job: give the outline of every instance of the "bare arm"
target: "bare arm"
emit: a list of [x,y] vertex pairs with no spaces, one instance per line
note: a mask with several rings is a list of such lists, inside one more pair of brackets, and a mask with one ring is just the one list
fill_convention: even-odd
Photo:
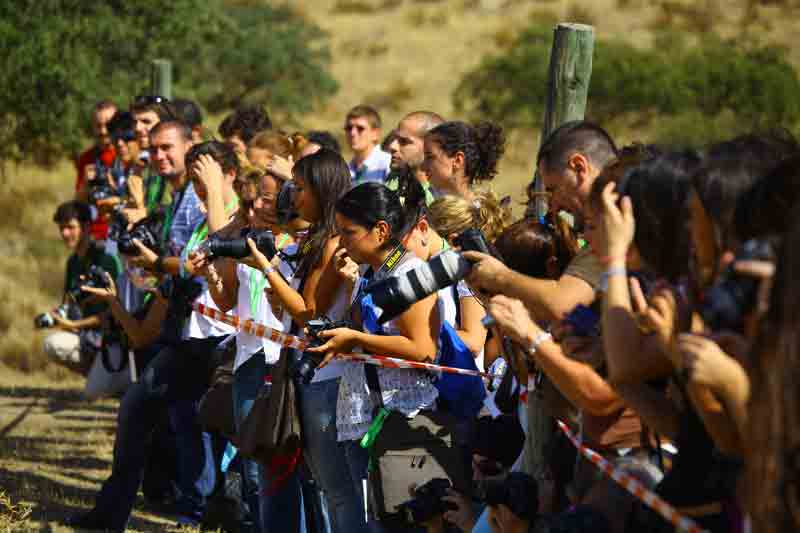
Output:
[[111,302],[111,310],[113,315],[116,320],[122,327],[128,337],[131,349],[141,349],[151,344],[157,340],[161,332],[161,326],[167,315],[168,305],[168,301],[159,295],[157,295],[147,314],[142,321],[137,320],[125,310],[120,302],[116,299]]
[[436,333],[438,329],[438,320],[435,312],[436,296],[435,294],[418,301],[396,319],[396,324],[402,335],[376,335],[347,328],[338,328],[320,333],[321,337],[328,340],[323,345],[308,351],[326,353],[326,363],[337,353],[348,353],[354,346],[359,346],[372,353],[397,357],[415,361],[432,361],[436,354]]
[[616,389],[628,405],[635,410],[643,422],[657,432],[673,440],[677,440],[680,424],[680,413],[671,400],[662,392],[645,384],[618,385]]
[[226,312],[235,307],[237,303],[239,282],[236,272],[236,263],[232,260],[225,258],[221,258],[214,261],[213,268],[209,268],[205,272],[199,271],[197,272],[204,274],[208,281],[209,292],[220,311]]
[[490,256],[476,252],[465,252],[463,256],[474,263],[468,281],[473,288],[493,294],[502,294],[522,301],[537,319],[543,321],[559,321],[578,304],[589,305],[594,299],[594,291],[591,285],[580,278],[566,274],[557,280],[550,280],[533,278],[509,269],[498,260]]
[[484,308],[475,296],[460,298],[457,304],[461,306],[461,320],[460,329],[456,332],[473,354],[479,354],[483,349],[486,342],[487,332],[486,328],[482,325],[481,320],[486,316],[486,312]]

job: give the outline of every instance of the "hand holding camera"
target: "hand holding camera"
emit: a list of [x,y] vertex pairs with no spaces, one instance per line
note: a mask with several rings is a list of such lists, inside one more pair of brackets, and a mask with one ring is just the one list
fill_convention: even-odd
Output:
[[117,298],[117,291],[115,283],[111,275],[107,272],[103,272],[105,284],[101,286],[97,284],[86,284],[81,286],[80,289],[85,293],[93,295],[98,299],[105,302],[111,302]]
[[[316,349],[309,349],[294,365],[291,372],[293,377],[305,384],[311,383],[317,369],[325,365],[336,352],[335,349],[328,354],[323,351]],[[349,327],[349,323],[342,321],[334,322],[324,316],[318,319],[309,320],[306,324],[306,330],[311,344],[317,348],[323,348],[329,343],[324,340],[329,332],[345,332],[352,331]],[[343,335],[339,335],[340,339]]]

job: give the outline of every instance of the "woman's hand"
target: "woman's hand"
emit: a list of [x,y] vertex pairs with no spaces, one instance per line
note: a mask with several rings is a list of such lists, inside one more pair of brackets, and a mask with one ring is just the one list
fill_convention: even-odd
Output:
[[319,337],[327,342],[320,346],[307,349],[308,352],[317,353],[324,353],[325,357],[318,367],[319,368],[325,366],[337,354],[350,352],[357,342],[360,332],[349,328],[336,328],[320,332]]
[[448,510],[443,515],[444,520],[455,525],[462,531],[467,532],[471,532],[477,521],[477,517],[472,508],[472,502],[463,495],[452,489],[447,489],[447,495],[441,499],[455,506],[455,510]]
[[334,266],[339,277],[354,286],[359,276],[359,265],[352,260],[348,255],[346,249],[340,247],[334,254],[333,258]]
[[205,154],[201,154],[198,158],[192,165],[191,170],[198,180],[202,183],[206,190],[208,195],[218,191],[223,183],[224,175],[222,168],[218,162],[212,156]]
[[293,163],[289,160],[280,156],[273,154],[267,162],[266,165],[266,171],[283,180],[290,180],[294,177],[292,175]]
[[[674,342],[677,331],[678,313],[678,308],[674,293],[671,288],[666,287],[656,291],[648,304],[640,314],[640,324],[647,331],[655,335],[660,351],[670,359],[675,369],[681,369],[682,362],[674,348]],[[641,307],[638,303],[636,307]]]
[[597,250],[610,260],[619,259],[625,259],[634,238],[635,230],[635,223],[631,201],[628,197],[624,197],[620,200],[619,194],[615,191],[616,183],[608,183],[604,189],[602,195],[603,212],[601,229],[598,233],[599,241],[597,245]]
[[143,244],[137,239],[133,239],[132,242],[136,247],[139,252],[138,256],[131,257],[129,260],[132,265],[152,270],[155,265],[158,258],[157,254]]
[[81,291],[92,295],[97,299],[104,302],[109,302],[115,300],[117,297],[117,292],[115,283],[112,277],[108,272],[104,272],[105,279],[107,286],[106,288],[91,287],[84,285],[80,287]]
[[726,387],[731,379],[732,365],[740,366],[736,360],[723,351],[717,343],[706,337],[693,334],[683,334],[678,337],[677,344],[677,350],[682,358],[682,366],[690,384],[708,387],[718,393]]
[[541,328],[532,320],[527,309],[520,300],[514,299],[502,295],[498,295],[491,298],[487,312],[493,317],[501,331],[510,337],[521,346],[527,347],[530,343],[530,339],[536,336],[542,332]]
[[270,260],[257,248],[256,244],[249,236],[246,240],[251,253],[250,258],[243,258],[246,259],[252,259],[252,261],[240,261],[262,271],[271,266]]

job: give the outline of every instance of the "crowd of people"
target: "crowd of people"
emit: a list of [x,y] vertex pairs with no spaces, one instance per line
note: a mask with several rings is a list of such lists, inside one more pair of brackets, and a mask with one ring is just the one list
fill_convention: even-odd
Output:
[[[120,396],[112,468],[88,511],[77,511],[66,523],[89,530],[124,531],[141,489],[147,507],[189,525],[214,525],[213,515],[225,515],[231,530],[250,532],[462,531],[467,532],[658,532],[684,527],[642,495],[653,492],[679,516],[710,532],[788,532],[800,527],[800,457],[797,336],[794,330],[793,242],[800,244],[800,225],[790,218],[800,177],[800,146],[783,130],[724,139],[700,151],[639,143],[620,148],[602,127],[584,120],[562,124],[543,141],[536,161],[544,192],[527,187],[525,216],[515,221],[510,198],[500,199],[490,188],[506,146],[503,130],[493,123],[450,121],[431,111],[413,111],[387,132],[376,109],[360,104],[346,114],[343,127],[349,160],[330,131],[284,132],[258,106],[243,106],[226,117],[211,141],[196,103],[153,95],[137,97],[127,111],[103,100],[91,113],[97,144],[78,157],[75,199],[59,206],[54,217],[70,255],[62,305],[35,318],[37,326],[51,329],[43,348],[54,360],[86,375],[86,397]],[[605,471],[611,469],[640,485],[632,492]],[[600,469],[585,448],[608,464]]]

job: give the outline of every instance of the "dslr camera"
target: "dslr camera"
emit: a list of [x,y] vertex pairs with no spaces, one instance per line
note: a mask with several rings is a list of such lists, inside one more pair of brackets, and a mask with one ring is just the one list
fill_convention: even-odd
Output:
[[[759,280],[750,276],[740,274],[734,271],[734,262],[719,276],[719,281],[708,290],[705,296],[704,303],[701,314],[704,321],[710,329],[717,331],[723,330],[742,331],[745,317],[755,309],[759,284]],[[745,242],[736,256],[736,260],[768,260],[774,258],[774,251],[769,241],[753,239]]]
[[88,202],[96,206],[98,202],[112,197],[119,196],[115,190],[111,186],[108,182],[107,177],[109,169],[99,161],[95,165],[95,174],[93,178],[88,181]]
[[538,487],[535,480],[530,476],[521,472],[512,472],[504,479],[490,479],[475,481],[473,485],[473,496],[478,500],[490,506],[506,505],[516,516],[524,520],[531,520],[537,516],[538,506]]
[[[468,275],[473,265],[459,253],[453,250],[448,250],[439,254],[423,265],[399,277],[391,277],[375,282],[365,288],[365,294],[370,294],[375,305],[383,311],[377,321],[382,324],[398,316],[416,302],[442,289],[457,283]],[[462,251],[474,251],[491,254],[487,241],[480,230],[471,228],[466,230],[454,239],[454,244],[461,247]]]
[[[318,353],[304,352],[293,366],[291,373],[294,378],[304,384],[310,383],[314,376],[317,368],[324,358],[324,354]],[[345,327],[351,327],[347,321],[333,321],[324,316],[320,318],[308,321],[306,325],[311,346],[319,346],[325,343],[319,336],[321,332],[328,330]]]
[[443,500],[443,497],[447,495],[447,489],[452,487],[450,480],[443,478],[434,478],[414,490],[414,498],[398,506],[398,510],[407,523],[412,524],[419,524],[425,522],[438,515],[442,514],[447,511],[457,509],[455,505]]
[[68,296],[72,298],[72,301],[79,302],[87,295],[81,289],[82,286],[104,289],[109,287],[106,271],[102,267],[95,265],[91,265],[88,272],[84,276],[79,286],[68,291]]
[[286,225],[294,219],[300,217],[294,206],[294,201],[296,193],[296,185],[294,181],[290,180],[283,183],[276,200],[276,209],[277,223],[282,226]]
[[278,253],[275,241],[274,234],[268,230],[263,230],[245,229],[239,238],[223,238],[212,234],[201,248],[210,258],[215,257],[223,257],[239,259],[244,258],[250,255],[250,249],[247,243],[247,238],[253,239],[258,250],[270,260]]
[[119,252],[125,255],[137,257],[141,253],[132,241],[137,238],[143,245],[156,253],[160,255],[162,251],[160,235],[162,234],[164,219],[164,211],[158,211],[134,224],[128,231],[127,226],[127,221],[121,211],[116,211],[112,220],[115,227],[124,220],[124,223],[115,235]]
[[37,315],[34,319],[34,327],[37,329],[45,329],[55,327],[56,321],[53,315],[57,315],[65,319],[69,318],[71,311],[71,306],[67,303],[61,303],[55,310]]

